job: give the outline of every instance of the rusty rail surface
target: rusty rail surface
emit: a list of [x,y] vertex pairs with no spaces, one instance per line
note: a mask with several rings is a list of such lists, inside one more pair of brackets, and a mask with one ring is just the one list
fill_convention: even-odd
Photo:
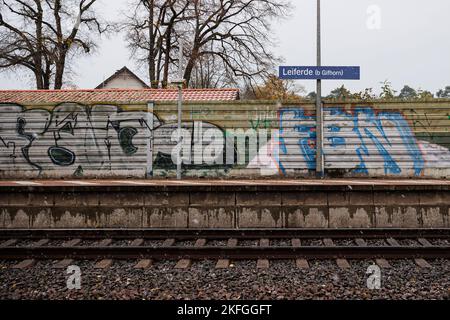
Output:
[[130,240],[138,238],[147,239],[158,239],[175,238],[179,240],[191,240],[200,238],[211,239],[221,239],[238,238],[242,240],[246,240],[265,238],[275,239],[290,238],[308,239],[331,238],[335,239],[354,238],[379,239],[384,238],[398,238],[402,239],[423,237],[428,238],[450,238],[450,228],[438,229],[418,229],[394,228],[384,229],[380,228],[374,229],[309,229],[305,228],[299,229],[266,229],[262,228],[258,229],[160,229],[156,228],[146,229],[113,229],[100,229],[4,229],[0,230],[0,240],[15,238],[22,239],[46,239],[61,240],[75,238],[91,239],[91,240],[108,238],[120,240]]
[[122,260],[141,259],[145,258],[170,260],[185,259],[201,260],[206,259],[221,259],[225,258],[238,260],[267,259],[295,259],[299,258],[312,259],[333,259],[337,258],[354,259],[386,258],[391,259],[411,259],[416,258],[441,259],[450,259],[450,246],[415,247],[365,246],[342,246],[328,247],[324,246],[292,247],[201,247],[133,247],[128,247],[12,247],[0,248],[0,259],[9,260],[32,259],[67,259],[67,258],[84,260],[101,259],[113,259]]

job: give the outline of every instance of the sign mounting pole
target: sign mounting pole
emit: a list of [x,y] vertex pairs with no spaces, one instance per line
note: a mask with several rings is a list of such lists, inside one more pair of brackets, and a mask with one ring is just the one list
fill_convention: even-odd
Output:
[[[323,125],[323,110],[321,89],[321,79],[317,79],[316,82],[316,173],[318,177],[323,178],[324,176],[324,170],[323,139],[324,134]],[[321,4],[320,0],[317,0],[317,67],[321,67]]]
[[279,66],[279,78],[285,80],[316,80],[316,167],[316,176],[319,178],[325,178],[324,144],[324,114],[322,96],[322,80],[326,79],[331,80],[360,80],[360,66],[322,66],[321,61],[321,0],[317,0],[317,66]]

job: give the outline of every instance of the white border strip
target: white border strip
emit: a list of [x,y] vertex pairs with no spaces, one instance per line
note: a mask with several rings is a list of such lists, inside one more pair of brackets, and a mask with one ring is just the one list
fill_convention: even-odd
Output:
[[211,183],[204,182],[186,181],[178,181],[170,180],[172,181],[168,181],[162,184],[163,185],[175,184],[175,185],[179,184],[184,185],[190,185],[194,186],[198,185],[203,186],[211,186]]
[[112,183],[124,185],[128,185],[149,186],[153,186],[157,185],[156,183],[152,182],[147,182],[131,181],[125,180],[121,181],[117,180],[118,181],[111,181]]
[[91,186],[98,185],[97,183],[82,181],[62,181],[65,183],[77,185],[84,186]]

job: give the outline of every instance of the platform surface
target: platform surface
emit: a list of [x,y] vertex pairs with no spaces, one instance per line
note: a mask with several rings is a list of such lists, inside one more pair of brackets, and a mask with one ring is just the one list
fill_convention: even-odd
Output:
[[0,187],[47,187],[87,186],[157,186],[166,187],[177,186],[195,187],[198,186],[296,186],[450,186],[450,180],[420,179],[326,179],[322,180],[318,179],[299,179],[295,180],[291,179],[261,180],[193,180],[186,179],[180,180],[159,180],[113,179],[111,180],[0,180]]

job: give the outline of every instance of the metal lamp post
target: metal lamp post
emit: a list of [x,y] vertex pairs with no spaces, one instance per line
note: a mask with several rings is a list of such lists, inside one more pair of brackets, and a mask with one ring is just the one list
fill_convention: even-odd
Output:
[[[179,83],[178,86],[178,134],[179,132],[178,139],[178,143],[181,143],[181,132],[182,104],[182,98],[183,100],[182,92],[184,80],[183,83]],[[179,154],[180,160],[179,158],[177,162],[177,180],[181,180],[182,160],[181,153],[181,149]]]
[[181,144],[182,138],[181,134],[182,114],[183,92],[183,88],[185,81],[182,74],[183,70],[182,68],[183,60],[183,45],[181,42],[179,53],[179,78],[171,83],[177,85],[178,89],[178,102],[177,106],[178,112],[178,126],[177,124],[178,130],[178,145],[180,148],[177,159],[177,179],[181,181],[182,175],[181,173],[182,169]]

